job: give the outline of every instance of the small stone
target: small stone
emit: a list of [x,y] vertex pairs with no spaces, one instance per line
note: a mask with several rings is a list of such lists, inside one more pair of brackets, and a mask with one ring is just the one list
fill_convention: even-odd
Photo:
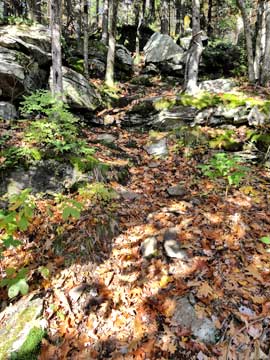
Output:
[[144,258],[148,258],[156,255],[157,253],[157,241],[156,237],[147,237],[143,242],[141,246],[141,251]]
[[168,155],[167,140],[168,139],[164,138],[160,140],[149,145],[144,148],[149,155],[158,156],[164,156]]
[[116,138],[116,137],[111,134],[106,133],[98,135],[96,139],[101,142],[104,143],[115,143],[117,139]]
[[175,185],[177,186],[172,186],[167,189],[167,191],[170,196],[183,196],[187,194],[187,192],[185,188],[181,185]]
[[178,241],[173,239],[169,239],[169,240],[164,241],[164,248],[167,256],[172,258],[176,258],[182,260],[186,260],[187,258],[187,252],[183,249],[181,248],[179,243]]

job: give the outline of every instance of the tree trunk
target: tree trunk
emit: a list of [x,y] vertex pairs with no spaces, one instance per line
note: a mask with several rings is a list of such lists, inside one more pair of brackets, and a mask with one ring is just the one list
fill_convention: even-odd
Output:
[[169,34],[169,9],[168,0],[161,0],[160,16],[161,20],[161,33],[164,34]]
[[264,6],[265,0],[259,0],[258,6],[256,23],[255,36],[256,42],[255,49],[254,66],[255,78],[257,81],[260,77],[261,67],[262,58],[265,50],[265,16]]
[[212,14],[213,0],[209,0],[208,2],[208,6],[207,23],[207,34],[210,38],[211,37],[213,32],[212,19]]
[[84,57],[84,73],[86,78],[90,77],[89,76],[89,66],[88,47],[88,43],[89,43],[88,39],[89,35],[88,32],[89,24],[88,22],[89,4],[88,0],[83,0],[83,16],[84,34],[84,51],[83,49]]
[[182,0],[176,0],[175,4],[176,8],[176,19],[175,32],[175,36],[177,36],[181,37],[182,33],[183,33],[182,14]]
[[99,0],[96,0],[96,19],[97,27],[99,27]]
[[62,62],[61,39],[61,0],[51,0],[51,7],[50,11],[51,19],[50,17],[51,22],[50,24],[51,28],[52,46],[52,91],[53,95],[61,99],[63,91],[62,72]]
[[109,0],[104,0],[103,5],[103,10],[102,27],[102,36],[101,41],[105,44],[107,45],[108,43],[108,18],[109,4]]
[[109,43],[107,57],[106,73],[105,78],[105,82],[107,86],[112,87],[114,86],[114,70],[115,60],[116,38],[116,30],[117,16],[118,4],[118,0],[110,0],[109,5]]
[[199,63],[202,52],[202,45],[200,25],[200,0],[192,0],[192,38],[189,49],[187,58],[185,76],[185,91],[189,94],[194,94],[198,92],[198,88],[197,83],[198,79]]
[[265,45],[264,54],[262,62],[261,75],[260,80],[260,84],[264,86],[269,86],[270,78],[270,2],[268,1],[266,2],[265,3]]
[[248,61],[248,67],[249,81],[254,84],[255,80],[254,62],[253,47],[253,43],[252,34],[251,23],[247,13],[245,0],[237,0],[237,4],[240,10],[243,19],[245,36]]

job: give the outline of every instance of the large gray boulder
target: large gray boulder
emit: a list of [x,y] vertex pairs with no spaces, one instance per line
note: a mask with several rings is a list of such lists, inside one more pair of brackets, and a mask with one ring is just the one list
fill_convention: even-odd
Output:
[[14,99],[24,94],[29,93],[38,89],[42,87],[46,78],[46,71],[40,69],[38,63],[34,61],[31,57],[19,51],[6,48],[0,45],[0,93],[3,98],[9,100]]
[[51,39],[49,29],[44,26],[40,25],[35,25],[30,27],[25,25],[11,25],[0,28],[0,46],[10,49],[16,50],[32,57],[39,65],[43,65],[49,63],[51,59]]
[[16,118],[17,117],[17,113],[16,109],[14,105],[8,102],[0,101],[0,119],[7,120],[12,120]]
[[[88,81],[84,76],[69,68],[64,67],[62,68],[63,74],[63,81],[64,99],[69,105],[73,109],[87,111],[94,111],[100,106],[101,102],[101,98],[95,86]],[[49,82],[50,88],[52,88],[52,72],[51,70]]]
[[144,48],[145,60],[146,63],[161,63],[169,61],[174,64],[181,64],[184,52],[181,47],[177,45],[169,35],[164,35],[157,32],[153,34],[147,43]]
[[24,189],[31,188],[34,193],[48,193],[48,194],[61,192],[71,187],[77,182],[85,179],[84,175],[69,164],[61,163],[55,160],[41,160],[36,164],[30,166],[27,170],[20,168],[14,171],[2,181],[0,181],[0,194],[6,194],[10,195],[17,194]]

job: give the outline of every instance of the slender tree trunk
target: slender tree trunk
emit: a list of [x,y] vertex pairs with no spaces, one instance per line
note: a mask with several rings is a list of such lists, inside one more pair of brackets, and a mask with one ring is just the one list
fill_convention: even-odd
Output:
[[262,62],[261,75],[260,80],[260,84],[264,86],[269,86],[270,80],[270,3],[268,0],[265,4],[265,45],[264,54]]
[[96,19],[97,27],[99,27],[99,0],[96,0]]
[[265,17],[265,13],[264,8],[265,0],[259,0],[257,14],[256,26],[255,35],[256,42],[255,49],[254,66],[255,78],[257,81],[260,77],[261,66],[262,58],[263,55],[265,50]]
[[176,16],[175,35],[180,37],[183,31],[182,20],[182,0],[176,0],[175,4],[176,8]]
[[117,16],[118,4],[118,0],[110,0],[109,5],[109,43],[107,57],[106,73],[105,77],[105,81],[106,85],[111,87],[114,86],[114,69],[115,61],[116,39],[116,30]]
[[207,35],[210,37],[211,36],[213,32],[212,21],[212,14],[213,0],[209,0],[208,2],[208,6],[207,23]]
[[161,0],[160,16],[161,20],[161,33],[164,34],[169,34],[169,9],[168,0]]
[[57,98],[62,98],[63,89],[62,72],[62,62],[61,39],[61,0],[51,0],[51,8],[50,12],[51,18],[50,17],[51,22],[50,24],[51,28],[52,44],[52,91],[53,95],[59,97]]
[[192,0],[192,38],[189,49],[187,59],[185,77],[185,91],[189,94],[195,94],[198,90],[198,86],[197,86],[199,66],[200,59],[202,52],[202,45],[200,25],[200,0]]
[[90,77],[89,76],[89,65],[88,48],[89,40],[88,42],[89,33],[88,35],[89,25],[89,21],[88,17],[89,9],[89,4],[88,0],[83,0],[83,16],[84,34],[84,52],[83,50],[84,56],[84,73],[86,78]]
[[102,26],[102,36],[101,41],[105,44],[107,45],[108,43],[108,18],[109,4],[109,0],[104,0],[103,3],[103,9]]
[[149,0],[149,23],[155,22],[154,21],[156,18],[156,13],[155,0]]
[[251,23],[247,13],[245,0],[237,0],[237,4],[240,10],[243,19],[245,36],[247,53],[248,61],[248,67],[249,81],[252,83],[256,82],[255,81],[254,60],[253,49],[253,45],[252,32]]

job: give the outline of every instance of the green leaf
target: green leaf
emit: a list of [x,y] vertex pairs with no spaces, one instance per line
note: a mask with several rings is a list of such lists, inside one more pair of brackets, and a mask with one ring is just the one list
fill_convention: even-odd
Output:
[[10,298],[16,297],[20,291],[22,295],[26,295],[27,294],[29,290],[29,286],[26,281],[25,279],[20,279],[19,281],[9,287],[8,292],[9,299]]
[[262,242],[265,244],[270,245],[270,236],[263,236],[265,237],[261,237],[260,240]]
[[29,224],[26,218],[24,218],[26,217],[22,215],[19,219],[18,222],[18,228],[22,231],[26,231],[27,229]]
[[48,279],[50,275],[50,273],[49,269],[43,266],[40,266],[38,269],[38,270],[44,279]]
[[12,246],[15,247],[17,247],[22,244],[22,242],[18,240],[16,240],[12,237],[14,236],[8,236],[7,238],[3,240],[3,243],[6,248],[8,248]]

